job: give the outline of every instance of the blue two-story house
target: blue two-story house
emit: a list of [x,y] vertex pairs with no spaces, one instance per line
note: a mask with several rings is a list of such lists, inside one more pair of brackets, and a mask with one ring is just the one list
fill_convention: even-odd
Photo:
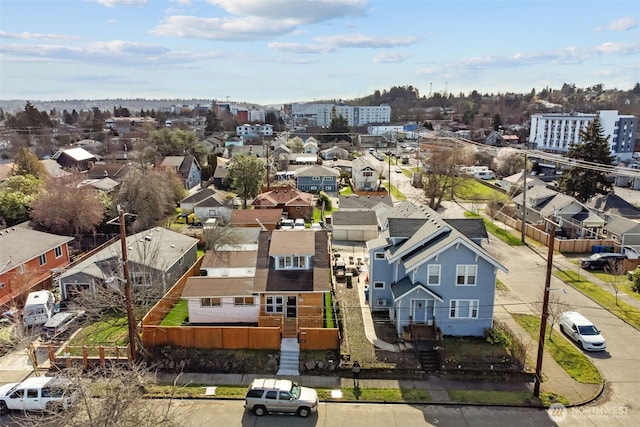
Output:
[[474,222],[471,227],[463,225],[464,219],[448,222],[444,220],[434,211],[426,207],[405,218],[388,218],[388,226],[378,238],[366,242],[370,257],[369,274],[369,303],[371,311],[388,311],[399,336],[411,325],[429,325],[440,330],[443,335],[466,336],[482,336],[486,328],[491,328],[493,324],[493,309],[497,270],[507,272],[506,268],[494,259],[480,244],[482,235],[487,236],[482,222]]
[[313,165],[296,171],[297,188],[301,191],[312,193],[316,193],[320,191],[331,192],[337,192],[338,188],[340,172],[335,169],[319,165]]

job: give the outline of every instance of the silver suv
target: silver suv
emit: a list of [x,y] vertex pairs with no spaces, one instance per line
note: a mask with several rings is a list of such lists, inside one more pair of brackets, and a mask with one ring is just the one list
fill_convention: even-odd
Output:
[[312,413],[317,411],[319,402],[317,392],[313,389],[299,386],[298,384],[290,380],[282,379],[254,379],[248,389],[246,395],[244,407],[249,410],[253,411],[255,415],[260,416],[275,412],[284,413],[294,413],[303,418],[307,417]]

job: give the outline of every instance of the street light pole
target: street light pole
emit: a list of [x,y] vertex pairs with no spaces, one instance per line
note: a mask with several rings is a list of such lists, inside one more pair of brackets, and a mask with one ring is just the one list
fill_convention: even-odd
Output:
[[555,222],[547,220],[551,223],[551,228],[549,232],[547,264],[546,276],[544,288],[542,311],[540,325],[538,348],[534,384],[534,396],[539,398],[542,378],[542,367],[544,348],[548,311],[549,297],[553,255],[556,226]]

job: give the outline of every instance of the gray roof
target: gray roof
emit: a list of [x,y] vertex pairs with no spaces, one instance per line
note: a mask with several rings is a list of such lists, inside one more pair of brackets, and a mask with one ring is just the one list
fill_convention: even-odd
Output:
[[[157,227],[126,237],[128,262],[146,266],[161,271],[165,271],[178,261],[189,249],[199,243],[197,239],[161,227]],[[112,274],[113,270],[112,263],[116,260],[122,258],[121,242],[117,241],[70,268],[59,277],[62,279],[80,273],[102,278]],[[153,252],[152,256],[149,251]]]
[[391,197],[387,194],[381,195],[377,195],[369,196],[371,195],[361,196],[356,194],[352,194],[348,196],[339,196],[338,204],[341,209],[371,209],[381,203],[390,207],[394,206]]
[[586,204],[589,207],[601,213],[608,213],[634,219],[640,218],[640,210],[624,199],[612,192],[605,195],[599,195],[589,200]]
[[197,203],[208,198],[214,194],[216,190],[209,188],[204,188],[190,195],[179,201],[179,204],[184,203]]
[[319,165],[313,165],[308,167],[299,169],[297,170],[296,175],[298,177],[304,177],[311,176],[309,177],[318,176],[334,176],[336,177],[340,175],[340,172],[334,169]]
[[4,272],[23,264],[28,261],[38,257],[46,252],[73,240],[73,237],[58,235],[29,229],[24,222],[22,225],[7,228],[0,231],[0,272]]
[[422,287],[425,291],[433,296],[440,301],[443,301],[443,298],[431,289],[428,288],[421,283],[420,282],[412,283],[408,277],[404,277],[404,278],[397,282],[391,285],[391,290],[394,300],[412,290],[417,286]]
[[377,225],[377,219],[376,215],[374,211],[366,210],[359,211],[337,211],[332,213],[332,224],[337,225]]
[[459,219],[445,219],[443,220],[470,239],[488,239],[488,235],[482,218],[463,218]]
[[352,166],[353,170],[357,170],[359,171],[368,169],[373,170],[375,171],[376,169],[372,163],[368,161],[365,157],[356,157],[352,162]]
[[605,225],[603,229],[610,233],[621,236],[627,233],[632,232],[636,233],[640,232],[640,223],[626,218],[616,216],[612,216],[609,221]]

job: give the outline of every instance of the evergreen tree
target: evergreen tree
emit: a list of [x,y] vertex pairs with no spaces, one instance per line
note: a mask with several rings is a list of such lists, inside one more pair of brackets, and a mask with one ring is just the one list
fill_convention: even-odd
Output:
[[230,187],[236,192],[239,197],[243,199],[243,205],[246,210],[248,199],[256,197],[260,190],[265,172],[265,165],[263,161],[253,156],[249,156],[244,154],[240,154],[234,157],[229,168],[228,179],[230,182]]
[[[581,165],[576,165],[563,175],[559,183],[560,188],[562,192],[573,197],[581,202],[585,202],[598,194],[607,194],[611,189],[613,185],[608,181],[606,172]],[[596,116],[586,129],[580,132],[580,143],[572,145],[569,149],[567,157],[574,159],[606,166],[611,166],[614,159],[611,154],[608,142],[608,137],[605,137],[598,117]]]
[[10,173],[10,176],[23,175],[31,175],[38,179],[43,179],[48,176],[48,172],[37,156],[26,147],[19,150],[15,157],[14,165]]

